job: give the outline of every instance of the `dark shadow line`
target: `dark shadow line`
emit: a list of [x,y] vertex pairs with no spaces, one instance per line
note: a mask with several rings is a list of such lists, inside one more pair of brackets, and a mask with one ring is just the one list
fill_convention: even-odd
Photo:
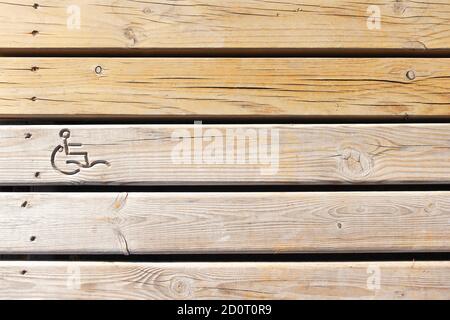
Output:
[[183,254],[131,255],[127,256],[123,255],[0,255],[0,260],[5,261],[81,261],[122,262],[365,262],[414,261],[450,261],[450,252],[431,252],[415,253],[393,252],[391,253],[321,253],[313,254],[309,253],[305,254]]
[[450,115],[438,116],[412,116],[408,115],[398,116],[336,116],[332,115],[328,116],[253,116],[195,116],[191,115],[148,117],[144,115],[139,117],[126,115],[121,117],[96,116],[92,115],[88,116],[68,117],[57,117],[49,115],[50,116],[24,116],[20,119],[0,119],[0,125],[88,125],[162,125],[166,124],[193,125],[195,121],[201,121],[205,125],[246,125],[269,124],[277,125],[280,124],[309,124],[313,125],[332,124],[404,124],[427,123],[450,123]]
[[304,58],[308,57],[331,58],[337,57],[357,58],[450,58],[450,48],[430,49],[399,49],[365,48],[0,48],[0,56],[7,57],[104,57],[127,57],[125,58],[156,57],[177,58],[181,57],[192,58],[210,57],[223,58],[272,58],[295,57]]
[[352,184],[348,185],[331,185],[323,184],[321,185],[215,185],[193,186],[187,185],[169,186],[171,185],[161,186],[99,185],[64,185],[46,186],[42,185],[38,186],[0,186],[0,192],[62,192],[66,193],[75,192],[110,192],[114,193],[127,192],[159,192],[172,193],[170,192],[210,193],[217,192],[224,193],[237,192],[235,193],[254,192],[420,192],[443,191],[450,191],[450,184],[413,184],[409,185],[401,184],[388,184],[356,185]]

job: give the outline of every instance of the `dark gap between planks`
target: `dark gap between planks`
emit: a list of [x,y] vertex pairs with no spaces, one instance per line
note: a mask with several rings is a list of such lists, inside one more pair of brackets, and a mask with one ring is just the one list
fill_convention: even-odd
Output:
[[391,261],[395,262],[402,261],[446,261],[450,260],[450,252],[428,252],[406,253],[399,252],[387,253],[347,253],[327,253],[271,254],[183,254],[131,255],[127,256],[123,255],[26,255],[0,255],[0,260],[5,261],[76,261],[109,262],[368,262],[373,261],[378,262]]
[[183,57],[210,57],[219,58],[223,57],[236,58],[273,58],[292,57],[311,58],[315,57],[368,58],[374,58],[383,57],[387,58],[404,57],[412,58],[416,57],[421,58],[450,58],[450,48],[432,49],[403,49],[349,48],[326,48],[322,49],[304,48],[164,48],[160,49],[154,48],[0,48],[0,56],[9,57],[126,57],[130,58],[135,57],[165,57],[170,58],[174,57],[178,58]]
[[4,186],[0,186],[0,192],[20,192],[24,193],[29,192],[41,192],[45,193],[54,192],[74,193],[89,192],[93,193],[100,192],[109,192],[113,193],[120,192],[164,192],[169,193],[173,192],[206,193],[226,193],[235,192],[239,193],[252,192],[419,192],[442,191],[450,191],[450,184],[444,184],[371,184],[357,185],[353,184],[345,185],[338,185],[320,184],[318,185],[171,185],[160,186],[118,185],[42,185]]
[[286,124],[311,125],[334,124],[404,124],[427,123],[450,123],[450,116],[362,116],[338,116],[334,115],[317,117],[305,116],[249,116],[245,117],[239,116],[214,116],[188,115],[165,117],[148,117],[144,116],[132,117],[111,117],[100,115],[96,117],[71,116],[66,118],[62,117],[46,116],[42,116],[36,117],[24,115],[23,119],[0,119],[0,125],[96,125],[172,125],[193,125],[195,121],[202,121],[202,125],[253,125],[264,124],[271,125]]

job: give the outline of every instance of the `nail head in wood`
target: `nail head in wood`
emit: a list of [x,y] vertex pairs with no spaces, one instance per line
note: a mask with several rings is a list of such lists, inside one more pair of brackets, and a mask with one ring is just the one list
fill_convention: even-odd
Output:
[[101,66],[97,66],[95,69],[95,73],[99,75],[102,74],[103,69],[102,68]]
[[413,70],[409,70],[406,75],[409,80],[414,80],[416,77],[415,72]]

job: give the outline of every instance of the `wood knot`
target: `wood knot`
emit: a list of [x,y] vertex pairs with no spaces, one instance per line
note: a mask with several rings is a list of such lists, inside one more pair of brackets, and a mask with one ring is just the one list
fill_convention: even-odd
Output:
[[188,298],[192,295],[193,283],[192,279],[185,277],[175,277],[170,283],[170,289],[173,294],[178,298]]
[[114,211],[118,211],[122,210],[125,206],[128,198],[128,193],[124,192],[126,193],[120,193],[115,199],[113,205],[113,209]]
[[361,151],[351,147],[346,147],[338,151],[339,155],[338,162],[338,168],[341,173],[346,177],[352,179],[362,179],[368,176],[372,171],[373,165],[371,157],[367,154]]
[[407,5],[406,4],[403,0],[396,0],[394,3],[393,7],[393,11],[395,15],[399,15],[400,16],[404,15],[407,9]]
[[124,29],[124,33],[123,33],[125,37],[126,38],[131,41],[131,45],[134,46],[138,41],[136,35],[134,31],[131,27],[128,27]]
[[430,214],[432,214],[435,209],[436,209],[436,205],[433,203],[431,202],[426,206],[424,208],[425,213]]

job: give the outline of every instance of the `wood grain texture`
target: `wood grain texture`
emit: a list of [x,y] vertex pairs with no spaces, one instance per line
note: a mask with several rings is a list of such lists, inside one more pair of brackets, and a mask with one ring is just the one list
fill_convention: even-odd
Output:
[[450,192],[376,192],[270,193],[33,193],[0,193],[0,254],[99,254],[236,253],[356,252],[431,251],[450,251]]
[[70,117],[210,117],[234,116],[239,117],[290,116],[319,117],[323,116],[360,117],[450,116],[450,59],[352,59],[264,58],[250,59],[228,58],[23,58],[0,58],[0,118]]
[[[450,48],[450,8],[447,0],[398,1],[390,0],[371,1],[321,0],[307,0],[300,2],[248,0],[215,1],[211,0],[150,1],[114,0],[79,0],[75,2],[67,0],[41,0],[36,7],[32,2],[24,0],[11,0],[0,3],[0,47],[9,48],[216,48],[336,48],[429,49]],[[377,5],[381,15],[381,29],[370,30],[367,24],[371,5]],[[76,23],[77,10],[72,9],[74,4],[80,8],[80,21]]]
[[122,263],[78,262],[9,262],[1,261],[0,266],[0,298],[5,299],[240,299],[444,299],[450,299],[450,262],[374,262],[310,263]]
[[[140,125],[4,126],[0,127],[0,184],[6,185],[37,184],[106,184],[168,185],[183,184],[193,185],[222,184],[311,184],[424,183],[450,183],[450,124],[350,124],[345,125]],[[64,155],[62,133],[71,135],[67,141],[76,145],[69,148],[74,155]],[[85,166],[86,162],[81,153],[87,153],[89,169],[65,161],[76,161]],[[53,164],[51,155],[55,155]]]

